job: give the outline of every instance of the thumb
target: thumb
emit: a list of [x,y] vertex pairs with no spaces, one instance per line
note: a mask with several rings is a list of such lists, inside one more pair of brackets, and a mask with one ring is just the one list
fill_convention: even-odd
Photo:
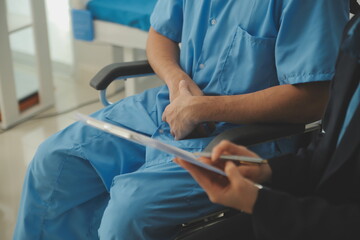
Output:
[[192,95],[191,94],[191,93],[185,80],[181,80],[179,83],[179,90],[180,94]]
[[231,184],[236,183],[237,183],[243,179],[243,177],[240,173],[237,167],[233,162],[229,161],[226,164],[225,169],[224,169],[229,181],[230,181]]

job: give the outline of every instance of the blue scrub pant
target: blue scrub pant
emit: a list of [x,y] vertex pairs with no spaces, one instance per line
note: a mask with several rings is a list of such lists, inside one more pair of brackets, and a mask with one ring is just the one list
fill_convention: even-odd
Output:
[[[217,210],[222,207],[210,203],[206,195],[186,171],[172,162],[172,156],[119,138],[79,123],[75,123],[42,143],[28,169],[25,180],[14,239],[44,239],[48,240],[67,239],[128,239],[171,239],[179,230],[181,223]],[[191,151],[201,151],[212,138],[194,140],[174,141],[169,133],[167,124],[161,122],[161,114],[166,104],[167,95],[159,96],[159,89],[153,89],[142,94],[125,99],[94,114],[96,118],[111,122],[157,138]]]
[[[172,162],[173,156],[162,152],[133,143],[77,122],[42,143],[28,169],[25,180],[14,239],[18,240],[27,239],[61,240],[82,239],[142,239],[151,240],[172,239],[178,232],[182,223],[218,210],[224,207],[210,203],[204,192],[186,171]],[[175,141],[169,132],[169,126],[161,120],[161,114],[168,103],[168,94],[165,87],[148,90],[142,94],[124,99],[93,114],[95,118],[107,121],[136,131],[192,152],[202,151],[213,137]],[[229,126],[219,124],[214,136]],[[267,144],[266,151],[274,153],[276,150]]]

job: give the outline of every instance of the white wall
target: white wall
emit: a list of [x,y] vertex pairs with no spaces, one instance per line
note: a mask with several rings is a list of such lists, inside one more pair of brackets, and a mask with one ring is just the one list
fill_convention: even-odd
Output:
[[69,2],[65,0],[46,0],[47,17],[48,21],[49,36],[51,56],[53,61],[54,61],[71,65],[73,64],[73,53],[72,36],[70,18]]

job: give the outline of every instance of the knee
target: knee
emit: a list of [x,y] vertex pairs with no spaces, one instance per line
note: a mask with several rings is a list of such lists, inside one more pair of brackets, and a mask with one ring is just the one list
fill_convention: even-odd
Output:
[[50,139],[48,139],[41,143],[36,152],[29,166],[29,170],[32,172],[37,173],[47,173],[50,171],[54,171],[58,170],[59,161],[61,161],[61,157],[56,157],[57,153],[55,151],[54,147],[54,143],[55,142]]
[[36,168],[47,167],[47,168],[56,167],[58,163],[65,159],[69,156],[81,156],[78,145],[79,146],[83,143],[82,141],[88,137],[83,135],[83,127],[79,124],[74,124],[51,136],[39,145],[32,162],[32,168]]
[[116,194],[116,197],[112,192],[111,198],[105,211],[102,219],[100,227],[98,232],[100,239],[148,239],[148,236],[146,236],[147,229],[152,227],[153,222],[148,222],[151,220],[148,218],[153,218],[155,213],[153,209],[149,208],[149,205],[151,205],[151,199],[144,200],[143,196],[136,196],[133,194],[125,195],[123,191]]
[[61,170],[65,161],[71,156],[75,156],[76,152],[73,150],[75,146],[70,146],[70,140],[67,144],[56,136],[58,135],[55,135],[42,142],[39,146],[29,166],[28,170],[29,174],[37,179],[47,181],[49,180],[49,177],[57,175]]

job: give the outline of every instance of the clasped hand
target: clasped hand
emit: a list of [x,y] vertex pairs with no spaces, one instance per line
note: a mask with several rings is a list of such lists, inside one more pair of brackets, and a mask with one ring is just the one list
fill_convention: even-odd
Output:
[[170,131],[176,140],[182,139],[186,137],[196,129],[199,132],[203,131],[204,136],[204,131],[199,124],[200,120],[198,117],[196,109],[194,108],[195,100],[196,96],[202,96],[203,94],[201,90],[194,84],[192,88],[187,84],[185,80],[181,80],[178,87],[178,91],[176,96],[171,98],[170,104],[166,107],[162,116],[162,120],[168,123],[170,127]]

